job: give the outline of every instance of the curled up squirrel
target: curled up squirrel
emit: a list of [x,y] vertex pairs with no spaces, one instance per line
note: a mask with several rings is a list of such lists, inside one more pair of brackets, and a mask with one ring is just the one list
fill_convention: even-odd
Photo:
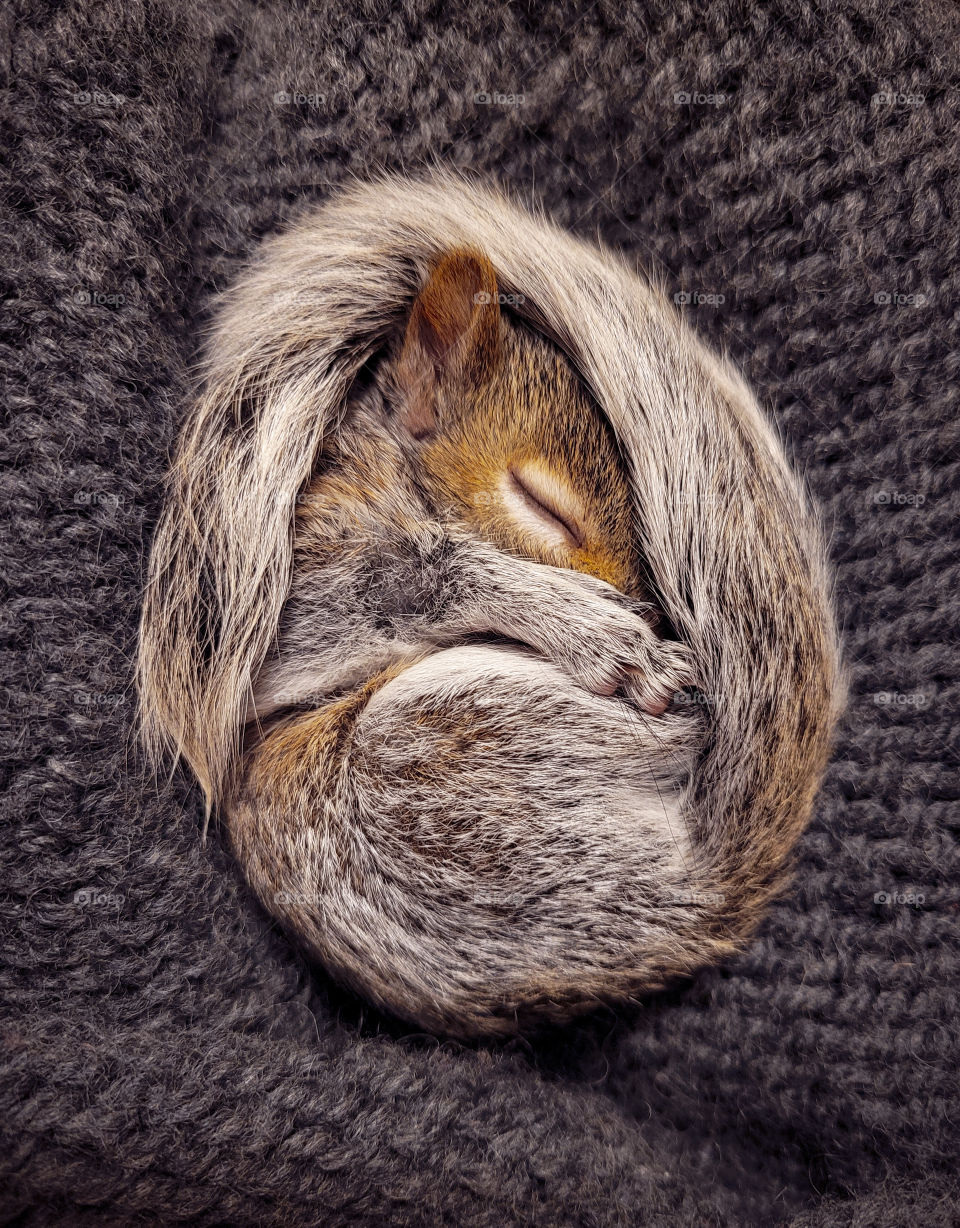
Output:
[[185,428],[153,547],[138,659],[144,737],[153,754],[185,757],[262,904],[328,972],[381,1007],[420,1026],[460,1037],[505,1034],[630,997],[734,952],[751,934],[808,819],[842,697],[837,638],[821,537],[802,490],[750,392],[730,367],[703,346],[658,292],[614,254],[577,240],[490,187],[437,172],[418,180],[389,176],[352,188],[273,241],[224,299],[207,349],[204,388]]

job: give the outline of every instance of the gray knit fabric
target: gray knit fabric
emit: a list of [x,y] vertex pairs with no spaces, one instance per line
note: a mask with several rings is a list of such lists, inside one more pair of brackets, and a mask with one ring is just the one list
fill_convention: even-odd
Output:
[[[840,0],[583,2],[564,11],[481,3],[233,4],[90,0],[89,4],[32,5],[4,18],[2,333],[4,649],[2,876],[0,880],[0,1216],[16,1224],[396,1225],[955,1224],[960,1216],[951,1170],[960,1146],[957,1061],[958,901],[956,673],[960,159],[960,31],[948,4]],[[794,882],[745,956],[639,1005],[508,1047],[443,1044],[377,1016],[304,965],[253,902],[214,834],[201,846],[199,797],[186,780],[147,781],[131,738],[130,665],[147,549],[210,290],[225,284],[260,237],[352,175],[438,160],[500,174],[584,237],[599,234],[659,271],[707,337],[745,369],[820,502],[833,545],[851,681],[850,709]]]

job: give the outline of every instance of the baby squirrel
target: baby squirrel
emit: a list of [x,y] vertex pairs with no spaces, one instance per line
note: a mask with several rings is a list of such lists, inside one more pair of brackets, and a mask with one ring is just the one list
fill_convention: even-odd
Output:
[[[463,1037],[509,1033],[647,990],[733,952],[752,930],[808,815],[841,691],[819,539],[768,429],[729,372],[672,326],[623,270],[498,199],[443,177],[418,185],[386,180],[387,211],[362,192],[275,247],[259,285],[312,283],[328,314],[315,337],[299,303],[258,322],[250,285],[241,285],[213,343],[209,392],[185,436],[156,543],[141,633],[140,684],[148,743],[184,753],[224,821],[239,862],[262,903],[337,978],[414,1025]],[[505,265],[519,252],[538,307],[522,319],[506,314],[491,249]],[[675,496],[702,489],[727,495],[721,507],[690,508]],[[622,373],[629,354],[647,374],[645,398]],[[526,257],[534,239],[545,244],[542,271]],[[400,260],[405,247],[421,257],[423,273]],[[592,296],[581,313],[572,307],[574,289]],[[636,310],[621,312],[611,284]]]

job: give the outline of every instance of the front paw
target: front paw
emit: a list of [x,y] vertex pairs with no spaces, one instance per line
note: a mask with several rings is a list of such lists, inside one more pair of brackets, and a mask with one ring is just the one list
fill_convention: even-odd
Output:
[[645,622],[625,636],[619,628],[613,633],[608,627],[599,633],[592,628],[586,644],[588,655],[574,654],[571,661],[572,671],[582,684],[595,694],[607,696],[618,694],[628,699],[647,715],[661,716],[679,693],[694,683],[693,668],[689,650],[681,643],[659,639]]
[[[541,649],[594,694],[609,696],[621,691],[649,715],[662,715],[676,692],[693,682],[692,665],[686,645],[661,639],[652,628],[656,610],[646,603],[629,598],[602,581],[578,572],[563,571],[556,577],[564,599],[564,607],[555,622],[547,619],[552,634]],[[576,614],[571,610],[576,601]]]
[[683,691],[694,684],[693,662],[687,645],[674,641],[658,640],[657,645],[643,665],[630,667],[627,671],[620,689],[641,711],[650,716],[661,716]]

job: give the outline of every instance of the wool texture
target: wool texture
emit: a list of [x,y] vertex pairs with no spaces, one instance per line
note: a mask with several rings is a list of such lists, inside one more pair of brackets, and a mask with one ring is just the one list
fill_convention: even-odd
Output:
[[[0,1218],[19,1224],[315,1225],[956,1224],[960,1218],[956,999],[958,992],[957,654],[960,239],[960,21],[945,5],[851,0],[577,3],[561,8],[432,3],[220,4],[109,0],[9,8],[2,21],[2,310],[4,647],[2,876],[0,880]],[[259,240],[354,176],[439,162],[489,173],[538,198],[572,232],[618,246],[665,281],[709,343],[727,352],[757,391],[821,508],[830,539],[850,678],[849,706],[813,823],[798,849],[794,879],[745,955],[636,1005],[511,1044],[444,1044],[378,1015],[307,966],[256,905],[215,831],[201,844],[202,801],[185,776],[149,779],[134,741],[131,669],[147,552],[211,294],[229,283]]]

